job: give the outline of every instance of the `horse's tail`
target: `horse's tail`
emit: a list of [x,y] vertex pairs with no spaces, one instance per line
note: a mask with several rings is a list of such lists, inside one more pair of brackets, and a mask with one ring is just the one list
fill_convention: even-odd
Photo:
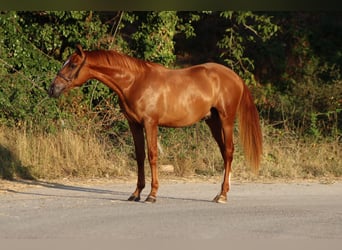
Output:
[[239,131],[240,141],[243,147],[245,155],[247,161],[255,172],[257,172],[259,168],[261,159],[262,151],[262,135],[259,118],[259,115],[253,100],[251,93],[246,85],[244,84],[243,92],[239,107],[239,115],[238,113],[239,121]]

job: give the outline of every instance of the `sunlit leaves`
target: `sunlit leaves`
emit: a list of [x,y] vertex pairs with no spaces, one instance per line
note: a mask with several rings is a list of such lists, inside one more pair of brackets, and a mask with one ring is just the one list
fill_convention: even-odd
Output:
[[252,73],[254,69],[254,62],[246,53],[246,48],[251,46],[253,44],[267,41],[276,34],[279,28],[276,24],[272,23],[271,17],[267,15],[257,14],[250,12],[240,12],[226,11],[220,13],[220,16],[226,20],[226,27],[225,32],[221,40],[217,44],[221,51],[221,56],[227,65],[244,77],[245,81],[248,83],[255,83],[254,77]]

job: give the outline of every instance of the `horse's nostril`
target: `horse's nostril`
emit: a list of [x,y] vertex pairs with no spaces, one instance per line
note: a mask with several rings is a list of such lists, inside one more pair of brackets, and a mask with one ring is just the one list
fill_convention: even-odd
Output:
[[48,91],[49,96],[52,97],[53,95],[54,89],[54,85],[51,85]]
[[55,98],[59,97],[64,88],[60,86],[56,85],[53,83],[50,87],[48,91],[48,93],[50,97],[55,97]]

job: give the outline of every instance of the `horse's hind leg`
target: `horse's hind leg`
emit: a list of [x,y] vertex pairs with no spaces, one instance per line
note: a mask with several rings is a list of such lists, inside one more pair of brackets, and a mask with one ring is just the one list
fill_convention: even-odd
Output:
[[221,153],[224,161],[224,177],[222,185],[220,194],[215,197],[214,201],[218,203],[227,203],[227,192],[229,191],[230,185],[231,165],[233,158],[234,147],[233,142],[233,131],[234,119],[230,118],[220,119],[216,112],[212,112],[213,114],[211,118],[206,121],[209,126],[211,130],[212,134],[220,148]]
[[233,159],[234,146],[233,141],[233,133],[234,121],[234,117],[230,118],[221,119],[223,135],[224,147],[223,153],[224,165],[224,177],[223,182],[221,188],[221,193],[217,196],[215,197],[214,201],[218,202],[219,203],[226,203],[227,199],[227,192],[229,191],[230,187],[231,168],[231,164]]
[[205,121],[209,127],[214,138],[219,147],[222,156],[224,159],[224,148],[225,148],[223,140],[223,134],[221,122],[216,109],[212,109],[210,118],[206,119]]
[[138,177],[136,190],[134,192],[129,198],[128,200],[131,201],[139,201],[140,199],[140,194],[143,189],[144,189],[145,185],[145,174],[144,169],[145,153],[144,140],[143,127],[139,124],[129,122],[129,124],[133,137],[135,148],[136,158],[138,169]]

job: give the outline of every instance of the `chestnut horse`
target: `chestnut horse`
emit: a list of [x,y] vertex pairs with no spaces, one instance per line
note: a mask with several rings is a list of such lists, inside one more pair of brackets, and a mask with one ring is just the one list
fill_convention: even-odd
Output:
[[213,200],[219,203],[225,203],[230,186],[231,166],[234,148],[233,141],[233,129],[235,117],[238,113],[240,140],[243,146],[247,161],[256,172],[259,167],[262,150],[262,137],[258,112],[255,106],[250,92],[241,78],[230,69],[222,65],[214,63],[207,63],[182,69],[168,69],[161,65],[141,60],[113,51],[83,51],[82,46],[76,46],[76,50],[65,63],[54,79],[49,90],[49,95],[56,98],[62,93],[81,85],[90,79],[96,79],[102,82],[110,88],[118,95],[120,106],[128,121],[134,140],[138,170],[137,188],[127,200],[139,202],[141,193],[145,185],[144,160],[145,160],[144,129],[148,150],[148,158],[151,169],[151,190],[145,202],[155,202],[159,185],[157,170],[157,138],[158,126],[173,127],[182,127],[191,125],[203,119],[208,125],[218,145],[224,161],[224,177],[220,192]]

